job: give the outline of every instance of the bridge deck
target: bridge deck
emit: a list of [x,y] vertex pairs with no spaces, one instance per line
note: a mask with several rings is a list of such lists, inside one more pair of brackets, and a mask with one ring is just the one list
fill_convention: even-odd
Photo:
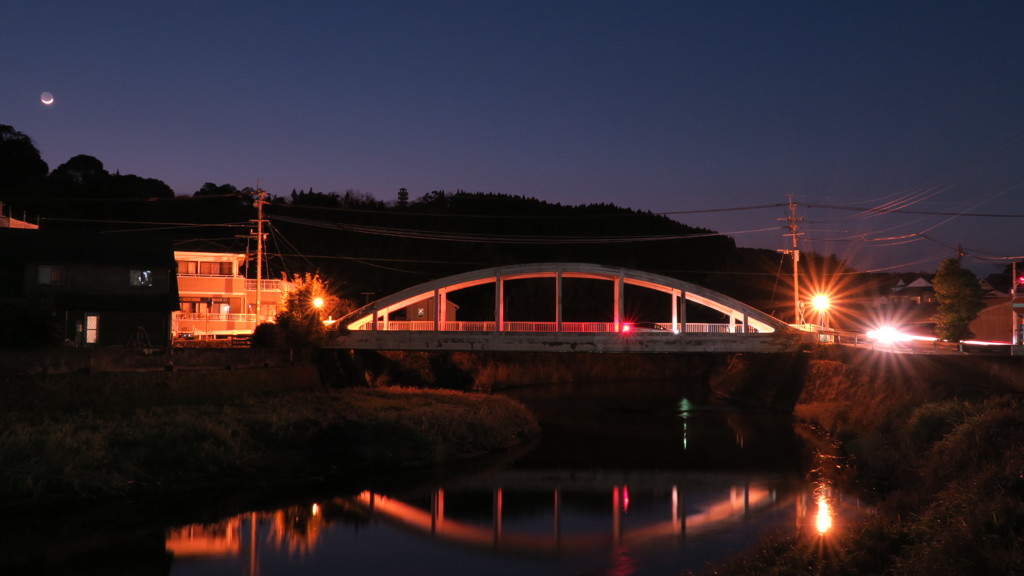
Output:
[[790,333],[698,333],[646,332],[642,333],[572,332],[399,331],[391,330],[357,330],[335,337],[327,347],[346,349],[445,351],[515,351],[540,352],[650,353],[707,352],[742,352],[781,353],[797,351],[812,341],[816,335],[794,331]]

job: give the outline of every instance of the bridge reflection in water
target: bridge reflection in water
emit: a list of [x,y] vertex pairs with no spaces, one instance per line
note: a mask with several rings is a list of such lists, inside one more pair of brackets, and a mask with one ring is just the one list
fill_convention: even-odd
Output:
[[[746,523],[756,523],[758,516],[773,513],[796,519],[798,529],[815,526],[817,510],[813,493],[801,485],[800,490],[790,491],[793,482],[784,479],[698,474],[682,478],[681,484],[666,484],[667,476],[656,472],[650,477],[632,475],[636,483],[624,483],[601,489],[582,489],[581,484],[592,484],[595,478],[577,478],[574,487],[540,489],[536,486],[509,488],[463,486],[426,491],[402,498],[366,491],[354,495],[268,512],[250,512],[212,523],[183,526],[166,531],[165,548],[176,560],[230,558],[244,566],[244,573],[255,574],[272,551],[291,558],[307,556],[342,545],[333,534],[335,525],[361,526],[379,521],[408,533],[419,533],[424,539],[521,557],[581,555],[614,549],[635,550],[682,542],[702,542],[702,536],[726,532]],[[529,482],[551,480],[549,471],[518,477]]]
[[[549,508],[526,515],[523,510],[507,510],[510,493],[499,487],[492,491],[492,513],[489,522],[483,523],[449,517],[445,510],[450,497],[443,488],[432,492],[429,510],[401,500],[367,491],[353,499],[367,517],[394,523],[432,537],[458,544],[519,554],[572,554],[614,546],[643,547],[670,538],[692,536],[730,524],[744,521],[758,511],[778,504],[776,489],[762,484],[743,484],[729,487],[725,496],[716,501],[706,503],[698,509],[686,514],[686,492],[674,485],[664,494],[644,494],[644,496],[662,500],[653,507],[662,509],[660,515],[649,509],[635,519],[629,515],[637,493],[627,485],[615,486],[605,496],[609,502],[605,526],[594,526],[591,521],[587,530],[565,525],[563,492],[555,488],[548,496]],[[539,516],[547,518],[548,530],[537,530],[535,519]],[[520,520],[527,516],[535,521],[525,523]],[[513,521],[506,521],[511,513]]]

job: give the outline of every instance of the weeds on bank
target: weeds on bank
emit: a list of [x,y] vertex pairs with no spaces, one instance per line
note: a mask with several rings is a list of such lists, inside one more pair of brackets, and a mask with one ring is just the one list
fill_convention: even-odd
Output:
[[260,372],[183,374],[173,378],[145,374],[100,378],[85,376],[0,383],[0,398],[12,400],[0,404],[0,504],[45,500],[118,495],[141,490],[162,490],[210,482],[237,481],[258,474],[324,474],[376,466],[388,468],[435,465],[457,456],[508,449],[539,433],[537,423],[523,406],[507,398],[449,392],[399,389],[325,389],[315,383],[315,373],[287,372],[269,379]]
[[844,532],[830,535],[832,547],[817,546],[820,542],[795,537],[771,536],[758,547],[706,572],[726,576],[789,574],[928,576],[1024,573],[1024,402],[1016,394],[960,397],[952,390],[930,390],[921,382],[898,387],[882,379],[872,382],[844,380],[836,366],[825,366],[826,375],[835,378],[817,394],[810,388],[794,413],[803,420],[816,425],[838,439],[855,460],[859,477],[880,496],[874,512]]

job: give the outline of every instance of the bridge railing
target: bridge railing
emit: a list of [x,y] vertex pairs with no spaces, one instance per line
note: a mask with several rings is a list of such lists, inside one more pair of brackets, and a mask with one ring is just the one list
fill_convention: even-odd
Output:
[[[390,321],[377,321],[376,327],[368,323],[361,326],[359,330],[404,331],[433,331],[438,327],[441,331],[464,332],[492,332],[497,330],[495,321],[443,321],[436,324],[432,321]],[[616,331],[615,324],[610,322],[562,322],[560,332],[579,333],[607,333]],[[558,323],[552,322],[505,321],[501,331],[510,332],[558,332]],[[682,331],[686,333],[715,333],[724,334],[744,331],[742,326],[732,326],[726,323],[686,323]],[[659,323],[660,330],[654,330],[655,334],[662,331],[672,333],[672,323]]]
[[562,322],[562,332],[580,332],[584,333],[607,332],[615,332],[615,327],[614,323],[600,322]]
[[684,328],[684,332],[689,333],[730,333],[733,331],[728,324],[702,323],[687,323]]

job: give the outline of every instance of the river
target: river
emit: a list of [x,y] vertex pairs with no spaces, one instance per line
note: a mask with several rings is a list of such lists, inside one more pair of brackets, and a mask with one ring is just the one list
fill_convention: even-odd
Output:
[[350,575],[680,575],[747,548],[766,530],[814,532],[818,497],[825,493],[833,504],[842,499],[837,489],[822,490],[820,475],[811,473],[821,463],[788,416],[730,407],[707,400],[703,385],[673,382],[627,382],[617,381],[531,387],[505,392],[527,404],[542,422],[543,434],[536,444],[506,457],[418,482],[382,480],[336,493],[292,494],[283,502],[219,516],[193,501],[177,514],[141,527],[122,521],[114,533],[100,534],[100,522],[74,520],[48,529],[50,540],[63,535],[107,540],[97,552],[70,553],[62,564],[44,566],[54,572],[112,574],[169,574],[174,576],[343,574]]

